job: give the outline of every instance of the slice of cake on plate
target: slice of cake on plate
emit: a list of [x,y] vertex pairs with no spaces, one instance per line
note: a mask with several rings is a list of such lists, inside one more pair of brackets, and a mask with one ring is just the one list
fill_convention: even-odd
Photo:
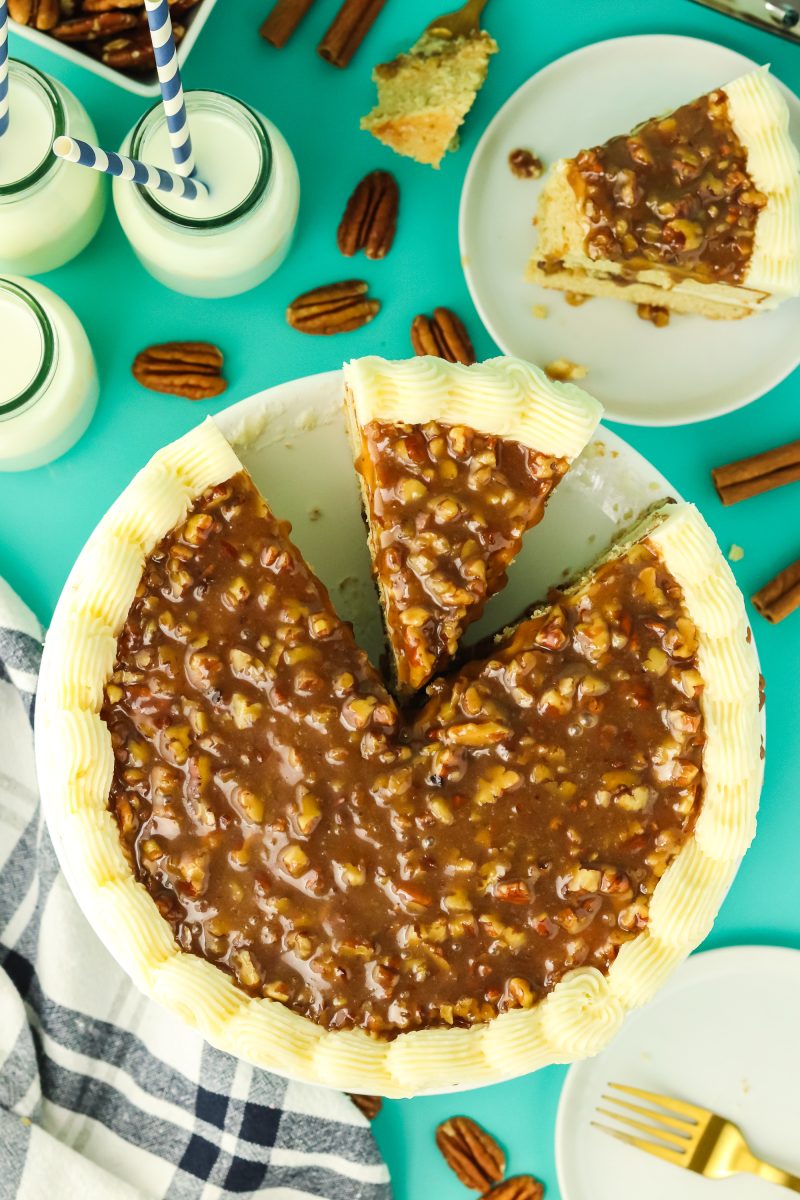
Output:
[[497,52],[497,43],[486,33],[478,30],[473,36],[446,38],[426,32],[409,52],[376,67],[372,75],[378,87],[378,104],[361,122],[361,127],[398,153],[438,168],[446,152],[457,147],[457,133],[485,80],[490,56]]
[[740,318],[800,294],[800,157],[789,136],[789,112],[783,96],[766,69],[759,69],[608,142],[555,162],[541,195],[536,221],[538,240],[528,271],[530,279],[545,287],[621,299],[714,318]]
[[452,661],[466,627],[481,616],[487,599],[504,586],[507,568],[519,552],[525,531],[540,521],[548,498],[590,437],[601,415],[600,405],[578,387],[551,382],[541,371],[517,359],[501,358],[467,367],[425,355],[409,361],[391,362],[372,356],[345,365],[345,391],[352,448],[360,478],[374,574],[381,601],[397,694],[411,695]]

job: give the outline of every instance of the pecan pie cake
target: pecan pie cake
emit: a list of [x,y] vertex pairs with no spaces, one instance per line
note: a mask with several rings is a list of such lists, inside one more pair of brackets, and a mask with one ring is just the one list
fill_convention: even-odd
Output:
[[592,434],[601,413],[600,405],[579,388],[558,387],[540,370],[518,360],[503,359],[467,366],[427,356],[396,364],[371,356],[345,366],[345,395],[351,442],[361,486],[374,573],[382,604],[396,690],[401,697],[415,693],[454,658],[466,626],[480,617],[487,599],[505,585],[505,571],[520,550],[524,532],[541,520],[548,497]]
[[573,586],[557,591],[465,666],[430,683],[423,707],[404,712],[397,704],[225,439],[211,420],[155,455],[102,521],[70,575],[49,634],[40,684],[39,763],[48,819],[67,877],[105,943],[140,986],[219,1046],[268,1069],[350,1090],[401,1096],[453,1085],[478,1085],[595,1052],[613,1035],[626,1011],[645,1002],[708,929],[753,832],[761,772],[758,676],[741,597],[706,525],[691,505],[661,504]]
[[616,298],[714,318],[741,318],[800,293],[800,157],[788,134],[789,111],[781,93],[765,67],[659,117],[648,120],[633,131],[555,163],[541,195],[537,217],[538,242],[528,271],[530,279],[546,287]]

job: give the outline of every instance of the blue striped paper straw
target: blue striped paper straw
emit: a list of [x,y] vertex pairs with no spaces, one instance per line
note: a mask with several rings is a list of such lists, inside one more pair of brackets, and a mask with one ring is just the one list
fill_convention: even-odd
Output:
[[174,173],[113,152],[107,152],[83,141],[66,136],[60,136],[53,143],[53,152],[59,158],[166,193],[172,193],[179,198],[191,200],[208,196],[208,187],[198,180],[187,178]]
[[183,90],[169,8],[168,0],[144,0],[146,9],[168,131],[175,169],[181,176],[193,176],[196,171]]
[[8,15],[7,0],[0,0],[0,136],[6,133],[9,125],[9,71],[8,48]]

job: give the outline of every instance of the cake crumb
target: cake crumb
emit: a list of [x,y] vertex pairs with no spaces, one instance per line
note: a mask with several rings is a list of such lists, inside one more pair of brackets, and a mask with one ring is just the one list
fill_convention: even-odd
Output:
[[535,179],[540,178],[545,168],[540,158],[528,149],[518,147],[510,152],[508,158],[509,167],[516,178],[523,179]]
[[311,522],[315,522],[319,520],[323,516],[322,510],[318,507],[314,506],[309,509],[308,513],[308,517]]
[[568,305],[575,307],[580,307],[592,298],[588,294],[572,291],[565,291],[565,299]]
[[540,319],[546,319],[549,311],[546,305],[541,304],[533,305],[532,312],[533,318]]
[[727,557],[732,562],[738,562],[742,560],[744,556],[744,549],[735,543],[730,546]]
[[651,322],[656,328],[662,328],[668,326],[670,319],[670,314],[668,309],[662,306],[645,303],[639,303],[636,310],[640,319]]
[[550,380],[563,382],[583,379],[588,373],[588,368],[580,364],[575,363],[568,359],[561,357],[547,364],[544,369]]

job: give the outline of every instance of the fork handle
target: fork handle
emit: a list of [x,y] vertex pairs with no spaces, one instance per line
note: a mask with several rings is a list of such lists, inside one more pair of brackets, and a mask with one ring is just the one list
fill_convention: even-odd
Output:
[[790,1191],[800,1194],[800,1177],[760,1160],[754,1158],[751,1170],[758,1177],[782,1186]]

